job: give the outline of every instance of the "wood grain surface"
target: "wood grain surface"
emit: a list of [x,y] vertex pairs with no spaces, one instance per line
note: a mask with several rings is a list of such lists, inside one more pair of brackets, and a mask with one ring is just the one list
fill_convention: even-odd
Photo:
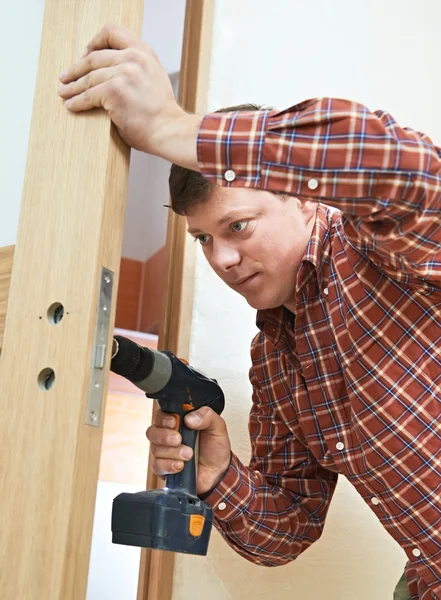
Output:
[[0,247],[0,350],[2,345],[4,330],[7,306],[12,268],[14,250],[14,246]]
[[[121,23],[141,33],[143,0],[46,0],[25,177],[0,361],[0,489],[1,540],[0,547],[0,592],[2,600],[81,600],[85,598],[103,426],[86,426],[86,413],[89,391],[101,270],[103,266],[115,273],[115,287],[118,282],[127,187],[129,153],[104,111],[96,110],[80,115],[69,114],[58,95],[59,73],[78,59],[84,47],[105,23]],[[48,309],[56,301],[64,306],[64,317],[56,326],[48,320]],[[49,367],[56,375],[50,390],[39,384],[41,372]],[[108,342],[112,334],[115,311],[114,300],[109,307],[111,325]],[[107,377],[102,395],[107,393]],[[106,369],[111,360],[107,352]]]

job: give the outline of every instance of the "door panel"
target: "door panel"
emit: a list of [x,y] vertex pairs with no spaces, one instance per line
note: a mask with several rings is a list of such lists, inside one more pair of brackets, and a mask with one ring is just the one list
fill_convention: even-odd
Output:
[[[102,110],[82,115],[69,115],[57,93],[59,72],[78,58],[86,44],[106,22],[121,23],[140,33],[143,3],[139,0],[47,0],[45,10],[26,171],[0,359],[0,437],[2,445],[0,472],[1,499],[0,590],[4,600],[77,600],[85,597],[102,432],[102,418],[91,425],[86,424],[94,351],[95,330],[100,287],[103,283],[102,267],[114,274],[106,284],[114,290],[107,293],[109,321],[107,346],[112,336],[121,249],[129,157],[129,151]],[[108,379],[104,377],[102,396],[104,405]],[[110,353],[106,352],[104,369],[109,369]]]

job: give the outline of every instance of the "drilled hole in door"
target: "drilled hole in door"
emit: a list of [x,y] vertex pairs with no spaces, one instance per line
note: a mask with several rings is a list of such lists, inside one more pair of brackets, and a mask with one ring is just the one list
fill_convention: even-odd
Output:
[[47,312],[47,317],[49,322],[54,325],[58,324],[62,319],[64,315],[64,307],[61,303],[57,302],[52,304],[49,308]]
[[38,377],[38,384],[40,388],[44,391],[48,391],[52,386],[55,380],[55,374],[53,370],[49,368],[44,368],[40,373]]

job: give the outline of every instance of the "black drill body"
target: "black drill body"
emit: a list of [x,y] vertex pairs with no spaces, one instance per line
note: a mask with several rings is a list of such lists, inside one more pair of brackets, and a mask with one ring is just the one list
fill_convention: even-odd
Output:
[[175,415],[178,423],[177,428],[182,437],[182,443],[192,448],[194,453],[191,461],[185,461],[181,472],[166,477],[164,488],[139,492],[134,494],[122,493],[114,499],[112,515],[112,539],[114,543],[202,555],[206,555],[212,525],[213,515],[211,507],[196,496],[196,467],[195,454],[198,432],[187,428],[184,421],[185,414],[207,405],[220,415],[224,407],[224,395],[216,381],[207,377],[181,361],[171,352],[159,352],[144,348],[121,336],[115,336],[111,370],[129,380],[145,392],[148,397],[156,399],[162,411]]

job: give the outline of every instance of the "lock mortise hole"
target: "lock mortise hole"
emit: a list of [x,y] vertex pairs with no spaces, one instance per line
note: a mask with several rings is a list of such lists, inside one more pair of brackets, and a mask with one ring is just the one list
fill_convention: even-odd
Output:
[[55,372],[50,368],[46,368],[42,370],[38,376],[38,384],[40,388],[44,391],[48,391],[52,386],[55,380]]
[[62,319],[64,315],[64,307],[60,302],[55,302],[48,308],[47,315],[48,321],[53,325],[57,325]]

